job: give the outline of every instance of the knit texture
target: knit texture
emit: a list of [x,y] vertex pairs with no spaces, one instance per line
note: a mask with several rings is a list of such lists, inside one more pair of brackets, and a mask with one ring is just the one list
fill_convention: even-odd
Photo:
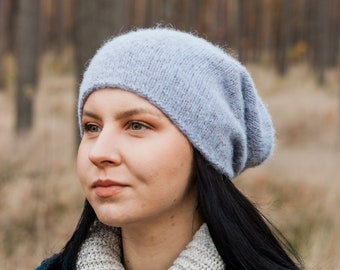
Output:
[[220,48],[203,39],[188,33],[166,28],[155,28],[132,31],[112,39],[105,43],[97,52],[91,61],[83,77],[79,92],[78,115],[80,121],[84,104],[87,98],[93,91],[103,88],[118,88],[133,92],[147,99],[165,113],[190,141],[214,167],[231,179],[241,173],[244,169],[261,164],[271,154],[274,143],[274,131],[271,119],[265,106],[258,95],[252,79],[244,66]]
[[81,247],[78,253],[78,257],[76,267],[79,270],[97,270],[123,270],[124,268],[121,262],[121,243],[120,230],[117,228],[107,226],[103,224],[98,221],[96,221],[90,230],[89,235],[84,242]]
[[[78,254],[77,266],[77,270],[121,270],[125,269],[121,261],[121,237],[119,231],[119,229],[107,226],[97,221],[92,227],[89,235],[83,244]],[[204,223],[194,236],[193,240],[188,244],[185,250],[183,250],[170,268],[170,270],[212,270],[210,269],[219,270],[224,269],[224,264],[216,249],[209,233],[208,226]]]

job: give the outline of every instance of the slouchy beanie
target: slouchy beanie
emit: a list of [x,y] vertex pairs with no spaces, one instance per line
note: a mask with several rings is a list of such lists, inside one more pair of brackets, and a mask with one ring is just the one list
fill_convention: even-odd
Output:
[[146,99],[161,110],[179,129],[197,150],[220,172],[224,174],[231,180],[247,168],[257,166],[269,157],[272,151],[274,143],[274,131],[271,118],[265,106],[259,96],[251,77],[243,65],[223,50],[204,39],[189,33],[167,28],[152,28],[131,31],[107,41],[96,53],[90,62],[85,72],[80,86],[78,104],[78,116],[80,127],[83,107],[88,96],[95,90],[106,88],[118,88],[132,92]]

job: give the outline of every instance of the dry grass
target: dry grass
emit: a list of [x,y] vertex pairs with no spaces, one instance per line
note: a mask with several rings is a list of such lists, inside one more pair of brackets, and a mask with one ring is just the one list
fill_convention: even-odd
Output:
[[328,83],[322,87],[317,85],[311,71],[304,65],[293,67],[286,78],[278,78],[273,71],[263,67],[249,65],[257,85],[261,91],[272,114],[277,131],[277,146],[273,157],[264,165],[246,172],[240,178],[237,184],[262,208],[264,213],[285,233],[294,246],[302,255],[308,269],[340,269],[340,217],[338,213],[340,182],[339,184],[340,162],[340,87],[339,70],[334,70],[327,73]]
[[[339,103],[337,94],[340,89],[335,70],[328,73],[328,83],[323,89],[317,86],[311,72],[304,66],[293,67],[287,77],[280,79],[270,67],[249,65],[256,82],[273,115],[278,135],[277,149],[272,159],[262,166],[244,173],[235,183],[259,205],[263,211],[287,236],[303,256],[308,269],[340,269],[340,222],[338,212],[340,186],[339,181],[340,170],[339,121]],[[76,225],[83,199],[75,172],[74,123],[75,82],[71,72],[59,72],[66,69],[56,67],[47,57],[36,98],[36,122],[32,132],[18,137],[14,131],[14,112],[13,87],[0,91],[0,104],[2,119],[0,139],[0,269],[33,269],[45,257],[60,249]]]

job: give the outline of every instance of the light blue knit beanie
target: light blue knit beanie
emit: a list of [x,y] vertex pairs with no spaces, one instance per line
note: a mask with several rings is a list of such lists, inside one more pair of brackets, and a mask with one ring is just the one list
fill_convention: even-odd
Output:
[[95,90],[105,88],[118,88],[133,92],[147,99],[167,115],[189,140],[215,168],[231,179],[235,177],[247,168],[261,164],[271,154],[274,144],[274,131],[270,115],[260,98],[249,74],[241,64],[221,49],[203,39],[188,33],[166,28],[154,28],[132,31],[112,39],[105,43],[96,53],[84,74],[79,93],[78,108],[78,116],[80,122],[84,103],[89,95]]

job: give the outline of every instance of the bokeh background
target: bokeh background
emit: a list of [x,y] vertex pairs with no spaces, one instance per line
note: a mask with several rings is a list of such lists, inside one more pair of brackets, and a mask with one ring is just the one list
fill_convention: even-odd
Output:
[[34,269],[42,259],[60,250],[76,226],[84,198],[77,180],[75,162],[77,145],[79,141],[75,113],[77,90],[82,73],[88,61],[101,43],[111,37],[135,28],[159,25],[174,27],[195,33],[219,45],[236,57],[248,68],[273,117],[277,132],[277,145],[273,157],[262,166],[247,171],[234,181],[287,237],[302,256],[308,269],[340,270],[340,139],[340,1],[332,0],[124,0],[0,0],[0,250],[0,269]]

